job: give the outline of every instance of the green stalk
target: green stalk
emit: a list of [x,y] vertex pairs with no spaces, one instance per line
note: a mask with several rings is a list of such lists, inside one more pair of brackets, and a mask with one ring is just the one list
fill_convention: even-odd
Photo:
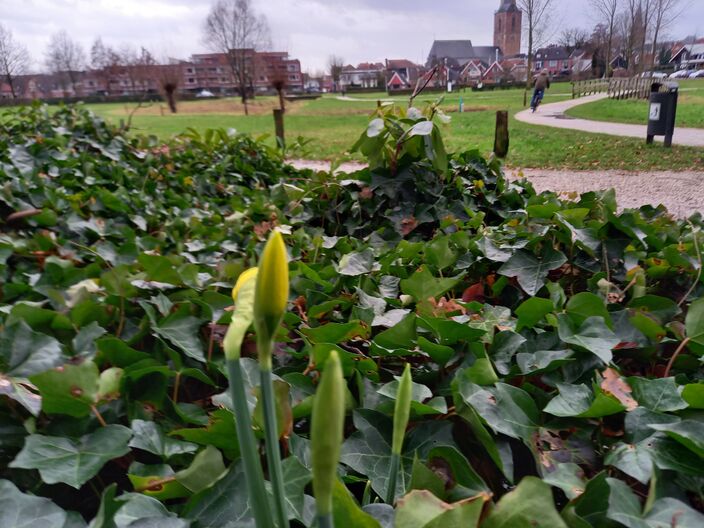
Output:
[[318,517],[318,522],[317,527],[320,528],[335,528],[334,526],[333,517],[331,513],[328,513],[330,514],[319,516]]
[[260,371],[261,389],[264,416],[266,453],[270,479],[273,489],[277,523],[280,528],[285,528],[289,526],[286,512],[283,476],[278,439],[278,429],[275,400],[270,369],[266,369],[262,367]]
[[235,412],[235,424],[238,437],[241,456],[244,465],[245,479],[252,510],[257,528],[270,528],[274,525],[264,484],[264,478],[252,428],[243,380],[241,367],[239,358],[233,360],[227,360],[227,364],[231,397]]
[[386,498],[385,502],[390,505],[393,505],[395,500],[395,494],[398,474],[400,469],[400,462],[401,458],[399,453],[392,453],[391,458],[391,463],[389,475],[389,481]]
[[396,397],[394,412],[392,445],[391,462],[389,477],[389,485],[386,498],[386,504],[393,505],[395,498],[396,484],[400,467],[402,448],[406,429],[409,421],[412,396],[412,378],[410,370],[410,364],[407,363],[400,379]]

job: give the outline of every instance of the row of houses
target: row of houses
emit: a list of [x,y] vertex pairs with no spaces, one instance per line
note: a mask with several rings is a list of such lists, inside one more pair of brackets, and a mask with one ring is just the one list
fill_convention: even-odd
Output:
[[[216,95],[231,95],[239,93],[240,84],[234,77],[226,54],[222,53],[193,54],[188,61],[171,60],[169,64],[118,64],[100,69],[90,69],[82,71],[24,75],[14,78],[12,87],[6,82],[0,82],[0,98],[42,99],[96,96],[133,96],[142,94],[157,93],[164,82],[177,83],[179,92],[197,94],[206,91]],[[304,77],[299,59],[290,58],[288,52],[259,52],[250,49],[242,51],[248,80],[248,91],[261,94],[274,91],[276,83],[284,83],[288,92],[302,92],[304,88]]]

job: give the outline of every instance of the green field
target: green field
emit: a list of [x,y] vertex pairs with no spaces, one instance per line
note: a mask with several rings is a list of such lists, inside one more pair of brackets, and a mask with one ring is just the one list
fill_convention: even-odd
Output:
[[[507,162],[510,166],[523,168],[618,169],[690,169],[704,166],[704,153],[701,149],[678,147],[666,151],[659,145],[647,146],[640,140],[534,126],[518,122],[511,117],[511,148]],[[289,140],[299,137],[310,139],[306,152],[292,154],[320,160],[357,159],[349,150],[364,129],[378,101],[389,99],[385,93],[349,94],[350,100],[340,100],[332,93],[314,101],[303,101],[290,104],[286,116],[286,133]],[[189,128],[200,130],[222,127],[256,135],[273,134],[272,110],[276,103],[275,98],[261,97],[253,102],[252,115],[245,116],[238,101],[233,99],[181,102],[178,115],[170,115],[162,104],[139,109],[132,120],[133,130],[166,139]],[[522,109],[523,90],[502,90],[493,92],[465,92],[446,95],[443,104],[453,119],[444,132],[448,148],[453,151],[476,147],[483,153],[489,153],[493,146],[495,115],[496,110],[509,110],[511,116]],[[88,106],[99,115],[116,123],[125,118],[131,109],[123,104],[97,104]],[[571,86],[567,83],[554,85],[545,98],[546,103],[563,100],[571,95]],[[437,96],[432,94],[416,99],[417,106],[433,101]],[[457,112],[460,96],[465,100],[465,113]],[[408,99],[399,96],[396,101],[404,105]]]
[[[643,100],[630,100],[622,101],[607,99],[572,108],[566,114],[581,118],[602,121],[641,124],[647,121],[648,109],[648,102]],[[677,115],[677,127],[704,128],[704,80],[686,80],[679,83],[681,91],[679,95]]]

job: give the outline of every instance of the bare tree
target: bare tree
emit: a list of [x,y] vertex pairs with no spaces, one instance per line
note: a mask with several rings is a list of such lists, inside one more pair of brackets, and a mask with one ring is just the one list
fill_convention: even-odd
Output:
[[16,77],[26,73],[30,65],[30,56],[27,48],[20,43],[15,41],[11,31],[0,24],[0,78],[9,85],[13,99],[18,97]]
[[524,24],[528,42],[527,84],[524,93],[524,106],[527,105],[527,100],[528,88],[532,83],[533,65],[535,49],[539,47],[546,34],[546,31],[549,26],[551,11],[553,0],[518,0],[518,7],[524,12]]
[[265,47],[269,41],[269,28],[266,19],[255,12],[252,6],[251,0],[216,0],[206,19],[204,27],[204,41],[212,49],[226,55],[231,72],[239,91],[246,115],[248,115],[248,92],[252,87],[255,74],[255,55],[257,51]]
[[180,61],[169,59],[165,64],[161,64],[154,67],[156,71],[159,85],[159,90],[169,106],[171,113],[177,113],[177,102],[178,90],[182,80],[182,65]]
[[652,51],[653,61],[657,61],[657,50],[658,40],[664,30],[668,28],[682,13],[683,9],[679,0],[654,0],[652,23],[653,24]]
[[607,29],[607,36],[605,60],[606,64],[604,71],[604,78],[610,77],[610,73],[615,32],[616,32],[617,17],[621,0],[590,0],[592,8],[598,16],[602,25]]
[[640,15],[642,22],[642,29],[639,35],[640,39],[639,45],[640,55],[640,60],[638,66],[639,71],[644,71],[646,63],[646,45],[649,28],[650,28],[654,12],[654,8],[657,0],[640,0],[639,5],[640,11]]
[[333,82],[333,89],[336,93],[340,84],[341,74],[344,67],[344,60],[340,57],[335,55],[331,55],[328,60],[328,64],[329,72],[332,78]]
[[46,65],[51,72],[60,75],[64,84],[65,91],[68,83],[75,95],[77,93],[78,81],[78,73],[84,68],[86,61],[86,57],[82,47],[77,42],[73,41],[64,29],[52,36],[46,54]]
[[588,43],[590,39],[589,34],[585,30],[575,27],[573,28],[567,28],[562,31],[558,39],[558,44],[565,48],[567,52],[571,54],[575,50],[584,48]]
[[110,96],[111,90],[111,83],[124,68],[123,59],[119,51],[102,43],[102,39],[98,36],[92,44],[90,52],[90,66],[103,81],[105,85],[106,94]]
[[635,73],[636,67],[636,58],[638,50],[638,44],[641,39],[641,35],[646,31],[643,23],[642,10],[640,4],[640,0],[624,0],[624,8],[618,18],[618,28],[620,35],[622,53],[627,63],[630,73]]

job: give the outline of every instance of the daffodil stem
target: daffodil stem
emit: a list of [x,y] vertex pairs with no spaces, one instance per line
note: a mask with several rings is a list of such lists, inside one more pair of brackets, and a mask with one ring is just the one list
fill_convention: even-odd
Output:
[[279,528],[285,528],[289,526],[286,511],[282,469],[278,439],[278,430],[275,401],[271,374],[271,370],[262,367],[260,372],[261,388],[264,416],[266,452],[270,478],[274,494],[275,509]]
[[334,523],[333,519],[332,514],[328,514],[326,515],[318,516],[318,528],[334,528]]
[[264,478],[259,455],[254,438],[242,375],[240,360],[227,360],[230,394],[235,412],[235,422],[241,456],[245,472],[245,479],[249,497],[257,528],[269,528],[273,526],[273,520],[264,483]]
[[386,500],[385,502],[389,505],[393,506],[395,499],[397,481],[398,475],[400,468],[400,460],[401,458],[399,453],[392,453],[391,458],[391,464],[389,472],[389,479]]

